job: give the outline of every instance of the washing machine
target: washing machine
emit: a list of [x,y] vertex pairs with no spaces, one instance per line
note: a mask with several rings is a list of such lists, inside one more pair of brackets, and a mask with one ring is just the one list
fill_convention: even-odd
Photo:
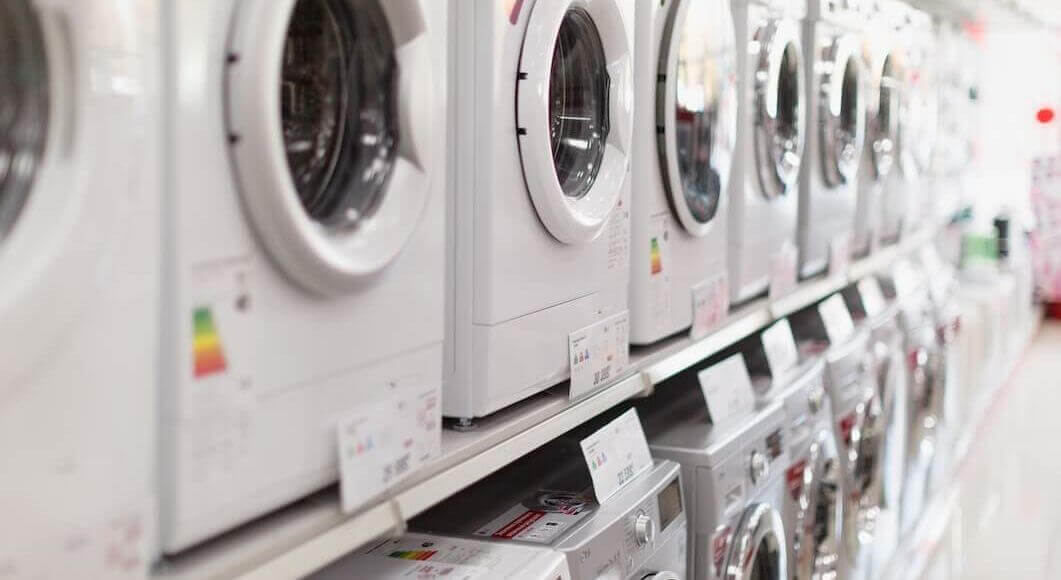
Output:
[[905,226],[908,209],[914,202],[909,190],[914,186],[917,175],[912,153],[904,149],[912,137],[900,135],[911,128],[909,98],[911,34],[906,15],[911,8],[899,0],[877,0],[874,15],[882,42],[875,53],[880,59],[881,68],[872,75],[879,84],[873,88],[878,92],[876,127],[871,128],[871,134],[879,138],[881,150],[873,160],[875,164],[883,163],[889,170],[876,181],[879,185],[877,224],[874,240],[878,245],[892,245],[898,242]]
[[343,498],[349,510],[365,504],[438,453],[446,280],[446,35],[448,3],[423,0],[284,0],[280,2],[192,0],[166,3],[167,235],[162,376],[161,549],[171,554],[288,503],[337,480],[339,425],[356,452],[356,494]]
[[309,580],[339,580],[353,578],[371,578],[377,580],[397,580],[407,578],[447,578],[463,580],[502,578],[513,580],[571,580],[571,574],[565,558],[561,553],[548,548],[510,542],[502,543],[456,537],[410,533],[399,537],[380,540],[345,557],[309,576]]
[[[806,82],[800,24],[806,13],[806,2],[799,0],[751,0],[732,2],[738,48],[738,117],[737,154],[731,171],[729,189],[729,278],[731,303],[741,303],[768,291],[775,268],[787,276],[786,255],[797,261],[798,181],[806,143]],[[797,264],[791,264],[792,276],[796,275]]]
[[937,51],[934,28],[931,15],[906,5],[899,35],[907,44],[907,61],[904,97],[900,101],[900,111],[898,173],[902,187],[907,188],[906,203],[900,235],[905,236],[931,223],[937,201],[934,186],[933,154],[938,130],[938,114]]
[[860,40],[860,50],[864,67],[866,104],[865,141],[863,145],[860,166],[857,173],[857,198],[851,246],[852,257],[866,257],[880,245],[882,232],[895,230],[894,219],[884,220],[884,214],[893,215],[885,203],[885,192],[891,190],[890,182],[895,179],[895,168],[898,144],[899,110],[902,68],[904,56],[894,38],[893,16],[889,9],[890,4],[877,0],[862,3],[866,26]]
[[5,538],[0,554],[2,575],[20,578],[142,578],[148,573],[152,513],[157,357],[160,229],[158,79],[159,3],[116,0],[6,0],[0,4],[0,329],[0,455],[0,537]]
[[700,389],[684,379],[695,381],[695,376],[684,372],[681,379],[661,387],[654,396],[637,404],[653,456],[681,463],[689,521],[689,578],[710,579],[754,577],[775,580],[789,578],[788,548],[782,516],[784,489],[783,467],[788,464],[783,440],[784,412],[778,402],[757,409],[753,415],[728,429],[716,429],[710,420]]
[[727,251],[727,190],[737,134],[737,49],[729,0],[668,0],[638,3],[635,22],[635,100],[634,120],[631,215],[630,342],[645,345],[692,326],[696,335],[720,324],[728,308]]
[[824,384],[824,359],[811,358],[786,371],[777,371],[764,364],[766,358],[746,357],[753,384],[763,381],[776,383],[772,389],[784,412],[782,439],[786,449],[787,465],[783,466],[785,489],[782,514],[788,545],[789,577],[794,579],[827,578],[835,577],[842,572],[844,484],[834,433],[831,408]]
[[469,538],[507,546],[529,546],[561,554],[573,580],[612,578],[619,580],[681,580],[686,578],[687,513],[682,493],[682,481],[679,466],[670,461],[655,461],[649,469],[637,475],[603,503],[595,499],[585,457],[577,441],[561,438],[458,494],[411,521],[410,528],[416,532],[460,538]]
[[840,467],[844,482],[844,547],[842,553],[844,577],[865,578],[870,570],[881,504],[883,443],[886,422],[883,406],[871,373],[870,333],[867,327],[856,327],[848,337],[831,342],[817,308],[811,307],[793,315],[790,319],[800,352],[804,358],[821,357],[825,362],[824,380],[832,411],[835,443],[841,458]]
[[884,429],[882,446],[880,507],[868,567],[870,579],[881,576],[899,542],[899,528],[906,461],[907,410],[906,359],[903,344],[903,335],[898,322],[899,306],[898,301],[886,299],[877,278],[870,276],[843,290],[842,294],[856,324],[869,329],[869,367],[881,404]]
[[[628,350],[629,322],[627,303],[629,277],[630,161],[634,93],[633,64],[634,1],[630,0],[525,0],[513,2],[455,2],[455,33],[455,180],[455,314],[443,403],[444,415],[461,419],[461,426],[569,379],[575,370],[572,393],[575,398],[602,385],[579,377],[621,374]],[[597,354],[578,361],[578,350]]]
[[858,192],[857,179],[865,136],[866,111],[864,88],[866,81],[859,39],[865,27],[860,5],[850,0],[809,0],[806,20],[803,24],[804,59],[806,63],[806,146],[804,154],[807,161],[800,167],[798,216],[799,270],[801,277],[810,277],[825,271],[832,251],[843,252],[846,261],[854,226]]

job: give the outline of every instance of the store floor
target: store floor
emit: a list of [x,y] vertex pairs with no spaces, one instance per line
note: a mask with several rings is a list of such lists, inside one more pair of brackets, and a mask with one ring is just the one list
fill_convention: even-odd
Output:
[[1009,578],[1038,579],[1061,579],[1061,321],[1047,321],[1024,354],[988,412],[970,447],[968,456],[956,473],[958,509],[951,521],[949,541],[945,542],[950,549],[945,577],[966,579]]

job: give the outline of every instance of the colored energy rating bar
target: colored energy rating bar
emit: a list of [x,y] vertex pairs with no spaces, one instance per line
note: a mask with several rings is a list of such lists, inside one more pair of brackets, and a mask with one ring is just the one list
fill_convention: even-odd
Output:
[[207,307],[200,307],[193,310],[193,346],[194,376],[198,378],[225,371],[227,367],[226,361],[211,310]]

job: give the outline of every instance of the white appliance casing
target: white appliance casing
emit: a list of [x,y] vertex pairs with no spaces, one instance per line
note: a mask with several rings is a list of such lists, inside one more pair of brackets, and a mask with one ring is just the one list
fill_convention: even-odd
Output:
[[[829,264],[832,243],[841,243],[853,235],[857,201],[857,175],[844,175],[833,169],[841,183],[831,182],[824,172],[827,165],[835,167],[836,153],[823,141],[823,133],[827,131],[824,114],[835,91],[842,90],[825,84],[843,83],[844,71],[833,68],[846,64],[844,51],[849,46],[856,51],[851,56],[859,67],[858,108],[858,124],[864,125],[865,71],[858,62],[860,58],[856,36],[862,33],[861,15],[858,11],[844,7],[834,7],[835,0],[809,0],[807,17],[803,24],[803,42],[806,78],[807,126],[806,145],[799,183],[798,225],[799,269],[800,277],[811,277],[824,271]],[[824,60],[829,50],[835,51],[833,62]],[[858,133],[860,148],[864,131]]]
[[[448,3],[429,0],[386,4],[383,8],[398,44],[415,32],[419,42],[426,42],[431,62],[412,60],[421,70],[406,70],[400,82],[425,82],[413,90],[435,95],[427,109],[401,119],[404,124],[434,123],[416,128],[426,134],[419,161],[429,176],[428,197],[413,234],[393,261],[354,290],[326,296],[306,289],[282,271],[250,220],[228,136],[226,58],[244,8],[261,11],[261,6],[234,1],[189,0],[168,4],[169,86],[166,225],[165,296],[163,315],[162,551],[173,553],[320,489],[338,479],[336,422],[356,409],[394,396],[420,406],[424,432],[412,453],[425,457],[438,452],[440,430],[439,401],[443,356],[446,223],[444,145],[446,51],[445,42]],[[193,310],[210,307],[227,363],[225,371],[196,379],[193,370]],[[397,23],[395,15],[415,13],[418,6],[423,20]],[[283,38],[257,38],[262,50]],[[263,161],[262,172],[278,170]],[[390,190],[385,195],[401,196],[403,192]]]
[[797,242],[798,208],[797,187],[790,187],[786,193],[773,199],[767,197],[762,191],[758,174],[753,131],[758,122],[754,94],[755,75],[758,55],[758,44],[752,40],[757,29],[776,19],[785,19],[796,28],[806,12],[805,0],[778,0],[767,2],[732,0],[732,5],[738,49],[738,130],[735,161],[731,170],[728,192],[729,215],[728,228],[729,247],[728,258],[731,303],[741,303],[767,291],[770,285],[772,260],[787,245],[795,246]]
[[[627,309],[629,265],[629,162],[623,167],[627,177],[608,176],[622,181],[618,203],[600,234],[590,242],[569,244],[558,241],[543,225],[528,190],[517,132],[516,105],[519,67],[530,20],[535,10],[563,11],[567,4],[528,0],[521,3],[457,2],[455,17],[455,146],[455,182],[454,327],[447,345],[443,415],[467,419],[485,416],[566,380],[570,372],[568,335]],[[622,30],[610,31],[633,44],[634,2],[630,0],[589,0],[591,4],[614,3],[622,15]],[[632,82],[612,74],[612,109],[631,109]],[[631,134],[632,114],[623,126],[612,126],[611,130]],[[536,48],[552,50],[553,42],[535,38]],[[548,86],[525,88],[547,95]]]
[[160,230],[158,78],[159,40],[159,3],[116,0],[34,0],[27,3],[40,23],[48,75],[48,124],[43,156],[30,192],[11,230],[0,242],[0,386],[0,538],[0,574],[21,578],[144,578],[148,575],[154,518],[154,463],[158,319]]
[[[657,80],[667,72],[660,70],[670,46],[664,47],[668,22],[688,1],[666,0],[662,2],[641,2],[637,4],[635,28],[635,101],[632,159],[630,307],[630,341],[634,344],[647,344],[690,327],[693,321],[693,288],[727,272],[727,242],[728,196],[724,188],[716,212],[702,235],[695,235],[682,225],[672,207],[671,194],[664,182],[666,178],[662,170],[658,130],[662,125],[657,108],[658,91],[668,86]],[[732,21],[728,0],[713,0],[705,4],[719,5],[719,18]],[[662,272],[652,272],[652,239],[658,243]]]

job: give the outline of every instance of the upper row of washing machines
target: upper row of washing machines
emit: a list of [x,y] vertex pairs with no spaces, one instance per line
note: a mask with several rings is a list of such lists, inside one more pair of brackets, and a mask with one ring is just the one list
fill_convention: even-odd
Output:
[[0,177],[0,433],[4,506],[31,538],[57,538],[73,527],[106,527],[116,512],[143,524],[159,505],[160,552],[178,552],[336,481],[337,425],[364,436],[365,479],[353,486],[353,505],[366,505],[439,452],[441,414],[465,425],[570,379],[575,398],[620,376],[630,344],[648,344],[690,328],[703,333],[722,323],[729,306],[765,294],[771,282],[822,273],[829,260],[863,255],[906,234],[929,216],[944,193],[927,190],[935,120],[934,25],[926,15],[899,3],[611,0],[448,2],[429,0],[187,0],[158,3],[124,0],[11,0],[0,12]]

